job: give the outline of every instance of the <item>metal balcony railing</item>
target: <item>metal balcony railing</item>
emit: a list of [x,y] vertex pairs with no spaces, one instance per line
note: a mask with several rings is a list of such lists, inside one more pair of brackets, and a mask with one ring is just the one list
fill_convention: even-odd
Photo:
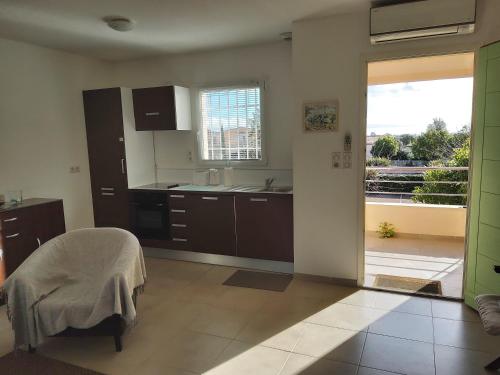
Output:
[[[447,167],[441,166],[421,167],[407,167],[391,166],[389,167],[366,167],[367,175],[372,171],[376,171],[386,178],[379,178],[373,177],[365,179],[365,193],[368,197],[379,196],[395,199],[399,198],[401,202],[405,199],[407,200],[415,196],[446,197],[459,197],[466,198],[468,194],[464,193],[442,192],[424,192],[406,191],[401,186],[410,185],[414,187],[432,184],[446,186],[468,186],[468,178],[459,181],[455,180],[423,180],[425,172],[434,170],[451,171],[468,171],[469,167]],[[407,176],[413,179],[398,179],[396,176]],[[414,178],[418,176],[422,176],[422,180]],[[396,178],[390,178],[390,175],[395,175]],[[390,184],[393,186],[386,186]]]

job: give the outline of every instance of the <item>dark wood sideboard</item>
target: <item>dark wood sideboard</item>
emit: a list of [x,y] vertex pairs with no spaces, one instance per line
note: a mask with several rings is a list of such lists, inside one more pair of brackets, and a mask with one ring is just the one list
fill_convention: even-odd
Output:
[[22,203],[15,205],[6,204],[0,207],[0,248],[2,253],[0,260],[0,286],[4,281],[9,275],[15,271],[17,267],[43,243],[65,232],[65,225],[63,205],[63,201],[55,199],[34,198],[24,200]]

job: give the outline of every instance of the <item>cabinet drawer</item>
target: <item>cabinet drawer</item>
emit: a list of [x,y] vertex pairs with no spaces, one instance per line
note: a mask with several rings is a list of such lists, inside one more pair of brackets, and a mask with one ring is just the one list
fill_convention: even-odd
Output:
[[186,224],[171,223],[170,230],[171,238],[189,238],[190,236],[190,231],[191,233],[189,226]]
[[189,215],[189,210],[185,208],[169,208],[169,215],[170,223],[187,224],[188,219]]
[[6,213],[0,214],[0,231],[5,235],[13,234],[20,231],[20,229],[27,225],[27,219],[23,209],[17,209]]
[[184,193],[178,192],[180,193],[175,193],[169,194],[168,198],[169,208],[174,209],[187,209],[189,206],[189,196]]

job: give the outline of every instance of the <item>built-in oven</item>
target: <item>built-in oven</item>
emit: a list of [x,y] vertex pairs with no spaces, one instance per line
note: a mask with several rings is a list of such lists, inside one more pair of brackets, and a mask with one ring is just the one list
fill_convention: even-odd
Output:
[[168,198],[167,194],[163,192],[136,191],[131,193],[130,200],[131,222],[132,231],[139,239],[169,239],[169,231]]

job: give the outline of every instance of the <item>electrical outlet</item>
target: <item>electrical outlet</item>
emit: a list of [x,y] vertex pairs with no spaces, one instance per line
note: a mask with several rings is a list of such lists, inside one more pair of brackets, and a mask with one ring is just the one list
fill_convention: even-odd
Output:
[[188,151],[188,155],[186,156],[188,156],[188,160],[191,161],[193,160],[192,156],[192,152],[190,151]]
[[350,169],[352,166],[352,152],[344,152],[343,155],[343,168],[346,169]]
[[335,169],[341,168],[341,153],[339,152],[332,152],[332,168]]
[[71,166],[70,169],[70,173],[79,173],[80,171],[80,167],[78,166]]

